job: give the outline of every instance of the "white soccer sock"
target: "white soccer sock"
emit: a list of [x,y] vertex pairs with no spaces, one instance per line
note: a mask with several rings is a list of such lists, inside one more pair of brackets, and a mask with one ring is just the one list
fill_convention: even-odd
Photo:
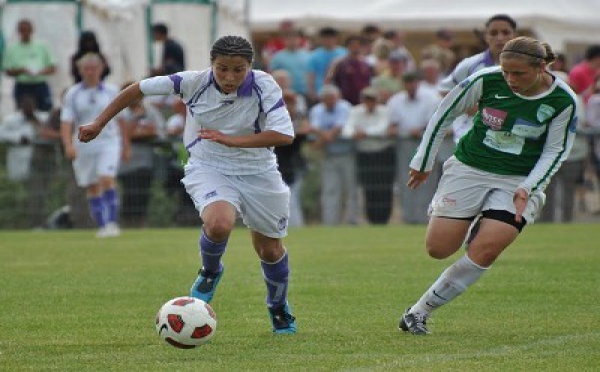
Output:
[[466,254],[456,261],[443,272],[437,280],[410,309],[410,313],[418,313],[427,315],[437,308],[451,301],[459,295],[480,278],[480,277],[488,268],[482,267],[474,263]]

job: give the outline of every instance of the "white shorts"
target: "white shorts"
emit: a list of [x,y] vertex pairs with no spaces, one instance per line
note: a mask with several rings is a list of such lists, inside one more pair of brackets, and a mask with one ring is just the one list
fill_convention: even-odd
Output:
[[287,235],[289,212],[290,192],[289,188],[283,181],[279,172],[275,170],[256,175],[224,175],[213,170],[200,168],[187,165],[185,169],[185,176],[181,181],[194,203],[201,216],[205,207],[216,201],[227,201],[235,207],[243,222],[250,229],[271,238],[281,238]]
[[113,144],[104,146],[93,152],[78,152],[76,157],[72,163],[77,184],[80,187],[86,187],[98,183],[100,177],[116,177],[118,169],[121,152],[121,144]]
[[[467,165],[452,156],[444,163],[443,174],[429,208],[430,215],[443,217],[462,218],[474,217],[486,210],[503,210],[516,214],[516,209],[513,202],[514,193],[519,185],[526,177],[522,176],[510,176],[493,174]],[[533,224],[545,202],[545,194],[541,192],[534,192],[530,196],[527,206],[523,214],[527,224]]]

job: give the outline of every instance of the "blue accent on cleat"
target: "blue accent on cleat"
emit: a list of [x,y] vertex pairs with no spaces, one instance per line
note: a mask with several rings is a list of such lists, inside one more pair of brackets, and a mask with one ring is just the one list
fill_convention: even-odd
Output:
[[272,329],[275,334],[292,334],[296,332],[296,328],[295,317],[291,315],[290,308],[287,302],[285,304],[275,308],[269,308],[269,313],[272,324]]
[[215,274],[206,272],[205,270],[201,269],[198,276],[191,288],[190,292],[190,296],[201,300],[209,304],[215,293],[218,284],[224,272],[224,268],[221,264],[221,270]]

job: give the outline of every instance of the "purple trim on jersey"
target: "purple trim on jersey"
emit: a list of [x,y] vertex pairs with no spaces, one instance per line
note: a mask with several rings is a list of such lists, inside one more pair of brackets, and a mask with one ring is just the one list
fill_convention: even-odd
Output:
[[495,62],[492,57],[491,53],[489,49],[485,50],[487,51],[484,51],[481,59],[476,61],[469,69],[468,71],[468,75],[470,75],[474,73],[481,63],[482,64],[484,65],[484,67],[488,67],[495,66]]
[[201,141],[201,138],[197,138],[185,147],[187,151],[188,150],[189,152],[189,149]]
[[277,102],[271,109],[266,112],[269,113],[281,107],[285,106],[285,104],[283,98],[280,98]]
[[237,96],[242,97],[248,97],[252,96],[252,91],[254,86],[256,86],[254,83],[254,72],[250,71],[247,75],[245,79],[238,89],[237,92]]
[[191,106],[192,104],[197,102],[200,97],[207,89],[213,82],[212,78],[211,78],[208,83],[207,83],[198,90],[191,98],[186,104],[186,105]]
[[488,48],[484,53],[484,57],[483,62],[486,67],[489,67],[497,65],[492,57],[491,52]]
[[174,74],[170,75],[169,74],[169,79],[173,82],[174,86],[174,92],[179,95],[181,94],[181,83],[183,79],[181,76]]
[[260,88],[255,84],[253,84],[252,88],[256,91],[259,102],[259,114],[255,120],[254,123],[254,130],[255,134],[260,133],[261,129],[259,123],[260,114],[264,112],[262,101],[262,97],[261,95]]

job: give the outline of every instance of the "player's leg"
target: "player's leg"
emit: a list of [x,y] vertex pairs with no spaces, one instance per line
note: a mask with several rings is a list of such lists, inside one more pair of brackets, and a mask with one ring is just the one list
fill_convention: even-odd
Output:
[[273,327],[273,332],[278,333],[294,333],[296,330],[295,318],[291,315],[291,310],[287,298],[289,271],[287,250],[282,245],[281,239],[268,237],[252,230],[252,239],[254,247],[260,259],[265,283],[267,288],[267,294],[266,301]]
[[229,236],[234,227],[237,213],[236,208],[228,201],[219,200],[207,205],[202,212],[202,218],[203,224],[199,241],[199,251],[202,263],[202,267],[199,271],[198,276],[191,289],[191,296],[198,298],[208,303],[212,300],[218,284],[221,279],[224,272],[224,267],[221,261],[222,257],[225,252]]
[[225,252],[229,236],[235,225],[236,219],[240,209],[239,194],[232,185],[228,177],[213,171],[194,168],[186,171],[186,176],[182,179],[182,183],[198,211],[203,223],[199,240],[199,254],[202,262],[198,275],[191,288],[190,295],[209,303],[214,296],[217,286],[223,275],[224,269],[221,259]]
[[97,233],[97,237],[104,237],[104,229],[106,224],[106,220],[103,200],[102,199],[102,191],[96,171],[97,167],[97,158],[96,154],[82,153],[78,153],[77,156],[72,163],[75,179],[78,187],[84,188],[86,192],[86,197],[88,201],[89,210],[96,225],[99,229]]
[[295,319],[291,314],[287,296],[289,275],[288,254],[282,243],[281,239],[287,235],[287,224],[289,216],[289,208],[290,190],[282,181],[279,172],[273,171],[264,174],[244,177],[240,189],[243,185],[242,195],[244,206],[243,222],[251,229],[253,245],[260,259],[267,292],[266,302],[271,320],[273,333],[294,333],[296,329]]
[[97,168],[98,178],[101,189],[101,195],[106,221],[106,235],[110,237],[115,237],[120,235],[120,230],[118,226],[119,208],[119,198],[116,189],[116,182],[115,180],[118,170],[121,152],[121,146],[117,144],[112,144],[102,148],[100,153],[96,155],[97,157]]

